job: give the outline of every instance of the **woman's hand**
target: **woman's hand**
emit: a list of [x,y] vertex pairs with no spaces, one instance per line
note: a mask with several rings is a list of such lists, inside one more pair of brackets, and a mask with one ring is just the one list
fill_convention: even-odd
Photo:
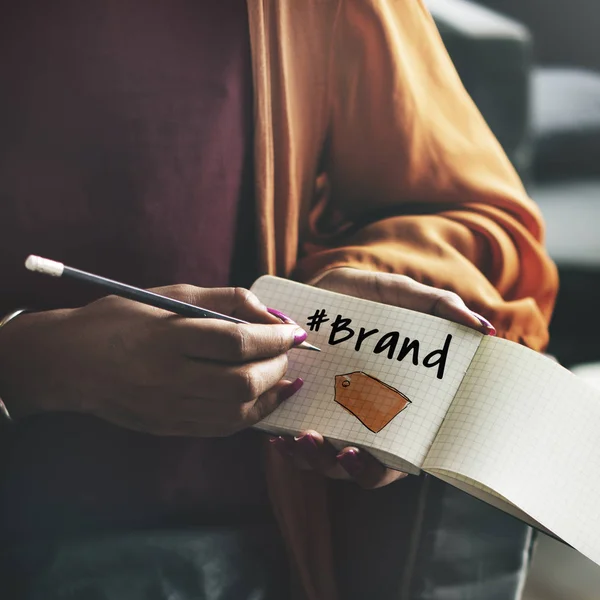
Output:
[[367,271],[346,267],[330,270],[315,285],[321,288],[390,305],[404,308],[436,316],[470,327],[488,335],[495,335],[495,328],[485,318],[469,309],[457,294],[420,283],[407,276],[388,273]]
[[329,478],[336,479],[351,479],[364,488],[371,489],[382,487],[406,476],[405,473],[386,468],[368,453],[355,447],[347,447],[338,452],[319,432],[308,430],[294,438],[281,436],[270,438],[271,445],[298,468],[304,470],[314,470]]
[[[485,318],[469,310],[460,297],[450,292],[422,284],[406,276],[386,273],[364,271],[346,267],[330,270],[315,285],[319,287],[353,296],[434,315],[472,328],[489,335],[495,335],[495,329]],[[364,488],[378,488],[404,477],[406,474],[386,468],[366,452],[355,447],[347,447],[338,452],[316,431],[304,431],[297,438],[271,437],[271,444],[300,468],[316,470],[326,476],[334,478],[352,479]]]
[[248,326],[212,319],[188,319],[112,295],[77,309],[42,312],[22,315],[0,330],[0,394],[13,419],[44,411],[72,411],[95,415],[120,426],[154,434],[210,437],[229,435],[255,424],[301,387],[302,380],[291,382],[283,379],[287,368],[287,351],[304,340],[307,334],[296,325],[282,324],[248,291],[234,288],[206,289],[189,286],[170,286],[154,291],[252,322]]

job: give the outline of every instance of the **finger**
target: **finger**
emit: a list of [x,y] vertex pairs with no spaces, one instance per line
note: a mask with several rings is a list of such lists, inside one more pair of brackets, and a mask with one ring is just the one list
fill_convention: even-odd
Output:
[[280,381],[267,392],[261,395],[255,402],[248,405],[244,420],[245,426],[252,426],[264,419],[283,403],[297,393],[302,387],[304,383],[303,379],[298,378],[293,381],[288,380]]
[[282,312],[277,309],[271,308],[267,308],[267,312],[275,318],[277,322],[281,322],[287,324],[298,325],[298,323],[288,316]]
[[238,287],[216,288],[205,288],[184,284],[153,288],[151,291],[220,313],[228,315],[245,321],[263,323],[272,323],[277,322],[264,305],[253,293],[246,289]]
[[270,390],[284,378],[288,366],[287,355],[283,355],[242,365],[231,365],[208,361],[187,360],[173,377],[176,382],[176,392],[185,397],[200,397],[220,402],[230,402],[239,405],[253,403],[261,396]]
[[[279,437],[269,438],[269,441],[274,448],[287,460],[300,470],[314,470],[309,460],[307,460],[305,452],[301,450],[299,446],[296,442],[296,438],[289,436],[277,436]],[[312,452],[312,450],[308,450],[308,452]]]
[[307,430],[294,437],[284,437],[274,438],[270,441],[280,453],[290,460],[299,468],[305,470],[313,470],[325,476],[336,479],[349,479],[348,475],[337,461],[337,450],[317,432],[312,430]]
[[388,469],[367,452],[354,447],[346,447],[337,456],[337,461],[356,483],[366,489],[374,489],[382,487],[407,476],[407,474],[396,470]]
[[421,283],[409,277],[403,275],[370,273],[373,283],[387,303],[430,314],[488,333],[488,327],[484,326],[481,318],[471,311],[457,294]]
[[348,287],[347,293],[388,304],[437,316],[469,327],[489,335],[495,335],[495,328],[485,318],[469,309],[461,298],[455,293],[424,284],[404,275],[389,273],[362,271],[357,269],[341,268],[332,271],[328,278],[323,281],[324,287],[332,287],[339,291],[344,291],[340,286]]
[[261,324],[240,324],[212,319],[188,319],[176,317],[165,322],[165,335],[174,351],[194,359],[204,359],[236,364],[251,362],[281,355],[304,341],[308,333],[296,325],[278,324],[265,325]]
[[305,462],[309,468],[328,477],[337,478],[341,478],[345,477],[344,471],[340,469],[336,457],[337,452],[334,447],[317,432],[313,430],[302,431],[298,436],[293,438],[292,444],[294,452],[298,459]]
[[[172,410],[175,414],[169,426],[172,435],[196,435],[212,437],[228,436],[252,426],[259,422],[299,390],[303,384],[303,380],[298,379],[294,381],[286,380],[279,381],[266,393],[253,402],[243,403],[224,400],[216,400],[200,396],[187,396],[183,395],[175,398],[172,404]],[[165,422],[164,418],[158,422]]]
[[395,305],[433,315],[472,328],[489,335],[495,335],[496,331],[492,325],[480,315],[471,311],[457,294],[418,282],[411,278],[399,275],[389,274],[384,274],[385,276],[379,284],[384,290],[384,295],[389,288],[388,295],[395,295]]
[[467,326],[487,335],[496,335],[496,330],[492,324],[482,316],[470,310],[459,296],[450,292],[442,292],[434,306],[433,313],[436,316]]

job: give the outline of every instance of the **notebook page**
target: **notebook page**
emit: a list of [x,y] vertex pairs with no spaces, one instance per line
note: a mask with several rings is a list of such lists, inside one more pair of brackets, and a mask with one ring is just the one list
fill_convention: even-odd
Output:
[[484,489],[489,488],[594,561],[600,564],[600,512],[597,507],[600,496],[600,392],[544,356],[506,340],[484,338],[424,465],[425,470],[432,472],[456,473]]
[[[315,429],[339,447],[350,444],[365,447],[391,467],[408,468],[404,462],[420,467],[483,335],[466,328],[435,317],[347,296],[268,276],[259,279],[251,289],[265,304],[281,310],[309,332],[309,342],[321,348],[321,353],[302,350],[290,350],[287,378],[303,377],[305,384],[300,391],[259,424],[259,428],[274,432],[295,434],[305,429]],[[349,333],[339,328],[334,336],[336,319],[349,319],[346,326],[354,331],[354,335],[346,341],[330,345]],[[401,360],[397,359],[406,339],[418,342],[418,354],[411,352]],[[427,366],[427,356],[442,350],[448,343],[445,364],[440,377],[440,365],[433,365],[437,355],[431,356]],[[379,353],[374,352],[384,335],[391,343],[394,333],[398,339],[396,347],[390,347]],[[367,331],[379,330],[365,339],[356,351],[356,342],[362,328]],[[328,320],[316,327],[316,313],[325,315]]]
[[474,497],[487,503],[547,534],[552,534],[527,514],[492,490],[477,482],[475,482],[466,477],[461,476],[454,473],[436,469],[432,474],[438,478],[469,494]]

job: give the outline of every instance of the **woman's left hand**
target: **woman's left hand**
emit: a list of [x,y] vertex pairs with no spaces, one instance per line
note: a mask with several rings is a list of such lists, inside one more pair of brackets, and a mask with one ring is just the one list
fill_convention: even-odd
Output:
[[[468,309],[460,297],[454,293],[422,284],[404,275],[366,271],[342,266],[327,272],[315,285],[321,288],[390,305],[397,306],[433,315],[467,326],[488,335],[495,335],[495,329],[485,318]],[[285,456],[300,468],[315,470],[328,477],[353,480],[363,487],[369,489],[382,487],[406,476],[405,473],[388,469],[365,451],[354,447],[346,447],[339,452],[317,432],[308,430],[295,438],[271,437],[271,444]]]

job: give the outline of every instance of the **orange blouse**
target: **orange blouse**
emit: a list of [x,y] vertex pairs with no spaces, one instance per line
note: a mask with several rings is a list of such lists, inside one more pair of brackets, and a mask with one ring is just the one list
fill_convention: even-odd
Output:
[[[458,293],[470,307],[492,321],[501,336],[542,351],[548,340],[548,325],[557,289],[557,271],[543,248],[543,221],[504,153],[464,89],[423,0],[248,0],[255,95],[255,171],[259,244],[262,271],[314,283],[327,269],[343,266],[407,274],[416,280]],[[335,599],[324,482],[315,475],[292,471],[275,455],[267,451],[271,493],[275,509],[291,551],[301,597],[328,600]]]

